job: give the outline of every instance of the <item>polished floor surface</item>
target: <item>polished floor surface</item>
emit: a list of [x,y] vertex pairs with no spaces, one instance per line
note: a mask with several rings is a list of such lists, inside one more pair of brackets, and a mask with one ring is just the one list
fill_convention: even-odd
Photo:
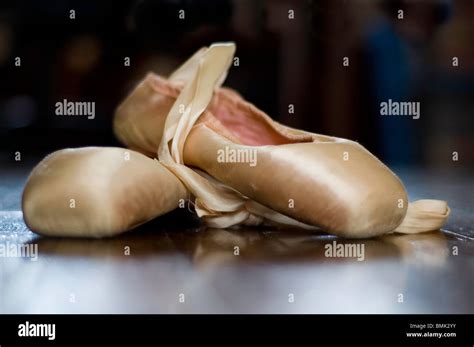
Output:
[[[231,230],[207,229],[197,226],[193,219],[179,211],[117,238],[103,240],[48,238],[38,236],[25,227],[19,208],[19,199],[26,172],[2,172],[0,219],[0,244],[8,255],[0,258],[0,313],[474,313],[474,251],[471,177],[464,176],[449,180],[445,177],[425,179],[426,175],[405,170],[402,175],[412,198],[435,197],[448,199],[454,214],[444,231],[413,235],[390,235],[370,240],[343,240],[332,236],[296,230],[249,229]],[[364,250],[341,258],[336,252],[329,254],[328,249],[346,246],[346,250]],[[13,255],[21,248],[32,252],[28,256],[18,257]],[[441,193],[436,194],[434,187],[438,187]]]

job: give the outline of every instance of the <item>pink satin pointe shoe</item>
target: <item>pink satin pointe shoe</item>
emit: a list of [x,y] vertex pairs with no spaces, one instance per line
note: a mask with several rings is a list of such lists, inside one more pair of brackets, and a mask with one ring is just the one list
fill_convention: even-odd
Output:
[[129,147],[150,155],[158,155],[158,160],[177,176],[194,196],[197,213],[209,226],[223,228],[244,224],[249,225],[270,224],[319,229],[339,236],[359,238],[379,235],[395,231],[411,233],[440,229],[450,212],[446,202],[435,200],[421,200],[409,205],[405,187],[392,171],[358,143],[344,139],[310,133],[280,125],[232,90],[220,87],[225,78],[235,50],[233,43],[215,45],[200,50],[166,80],[150,73],[117,109],[114,126],[118,138]]
[[23,216],[26,224],[32,231],[49,236],[85,237],[104,237],[117,235],[174,209],[178,206],[180,199],[184,201],[188,196],[187,190],[173,174],[156,161],[134,151],[122,148],[113,148],[85,147],[87,148],[66,149],[55,152],[43,159],[34,169],[30,175],[23,192],[22,203]]

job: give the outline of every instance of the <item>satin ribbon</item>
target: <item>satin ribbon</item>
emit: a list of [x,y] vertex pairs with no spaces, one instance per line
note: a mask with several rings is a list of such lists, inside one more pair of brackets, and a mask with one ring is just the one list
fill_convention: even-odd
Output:
[[393,231],[400,233],[412,234],[422,232],[438,230],[444,225],[451,211],[446,201],[425,199],[424,199],[409,203],[406,215],[400,226],[399,226]]

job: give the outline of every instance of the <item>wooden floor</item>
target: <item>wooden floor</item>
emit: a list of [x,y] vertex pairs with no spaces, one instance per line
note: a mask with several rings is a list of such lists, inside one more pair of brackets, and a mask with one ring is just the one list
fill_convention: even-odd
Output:
[[[415,235],[393,235],[367,240],[343,240],[331,236],[295,230],[280,231],[267,229],[227,230],[207,229],[197,226],[193,218],[183,217],[181,212],[166,216],[120,237],[104,240],[76,240],[39,237],[25,227],[19,207],[19,196],[25,176],[23,172],[2,173],[4,194],[0,216],[0,244],[13,249],[18,245],[37,245],[37,259],[11,256],[0,258],[0,313],[474,313],[474,245],[471,195],[465,189],[472,189],[470,178],[460,178],[446,184],[446,176],[434,182],[415,172],[405,172],[405,180],[411,196],[446,198],[453,209],[453,216],[444,231]],[[364,247],[363,260],[353,257],[327,257],[327,248],[334,243]],[[435,195],[436,183],[442,192]]]

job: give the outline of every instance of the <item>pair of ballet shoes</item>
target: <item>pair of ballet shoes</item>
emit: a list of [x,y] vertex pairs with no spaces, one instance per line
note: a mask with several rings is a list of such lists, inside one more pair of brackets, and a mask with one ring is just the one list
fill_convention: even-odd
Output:
[[[417,209],[410,208],[404,185],[393,172],[358,143],[344,139],[306,132],[279,124],[231,89],[220,87],[236,47],[231,44],[219,44],[200,50],[167,79],[151,73],[144,78],[118,108],[113,123],[115,134],[129,149],[115,148],[84,148],[58,151],[45,158],[32,172],[24,190],[22,207],[25,221],[32,230],[46,235],[103,237],[116,235],[172,210],[192,195],[198,213],[209,226],[216,227],[265,224],[318,229],[340,236],[359,238],[370,237],[396,231],[411,233],[438,229],[450,214],[446,203],[432,200],[422,200]],[[219,160],[219,155],[224,153],[254,155],[255,161]]]

